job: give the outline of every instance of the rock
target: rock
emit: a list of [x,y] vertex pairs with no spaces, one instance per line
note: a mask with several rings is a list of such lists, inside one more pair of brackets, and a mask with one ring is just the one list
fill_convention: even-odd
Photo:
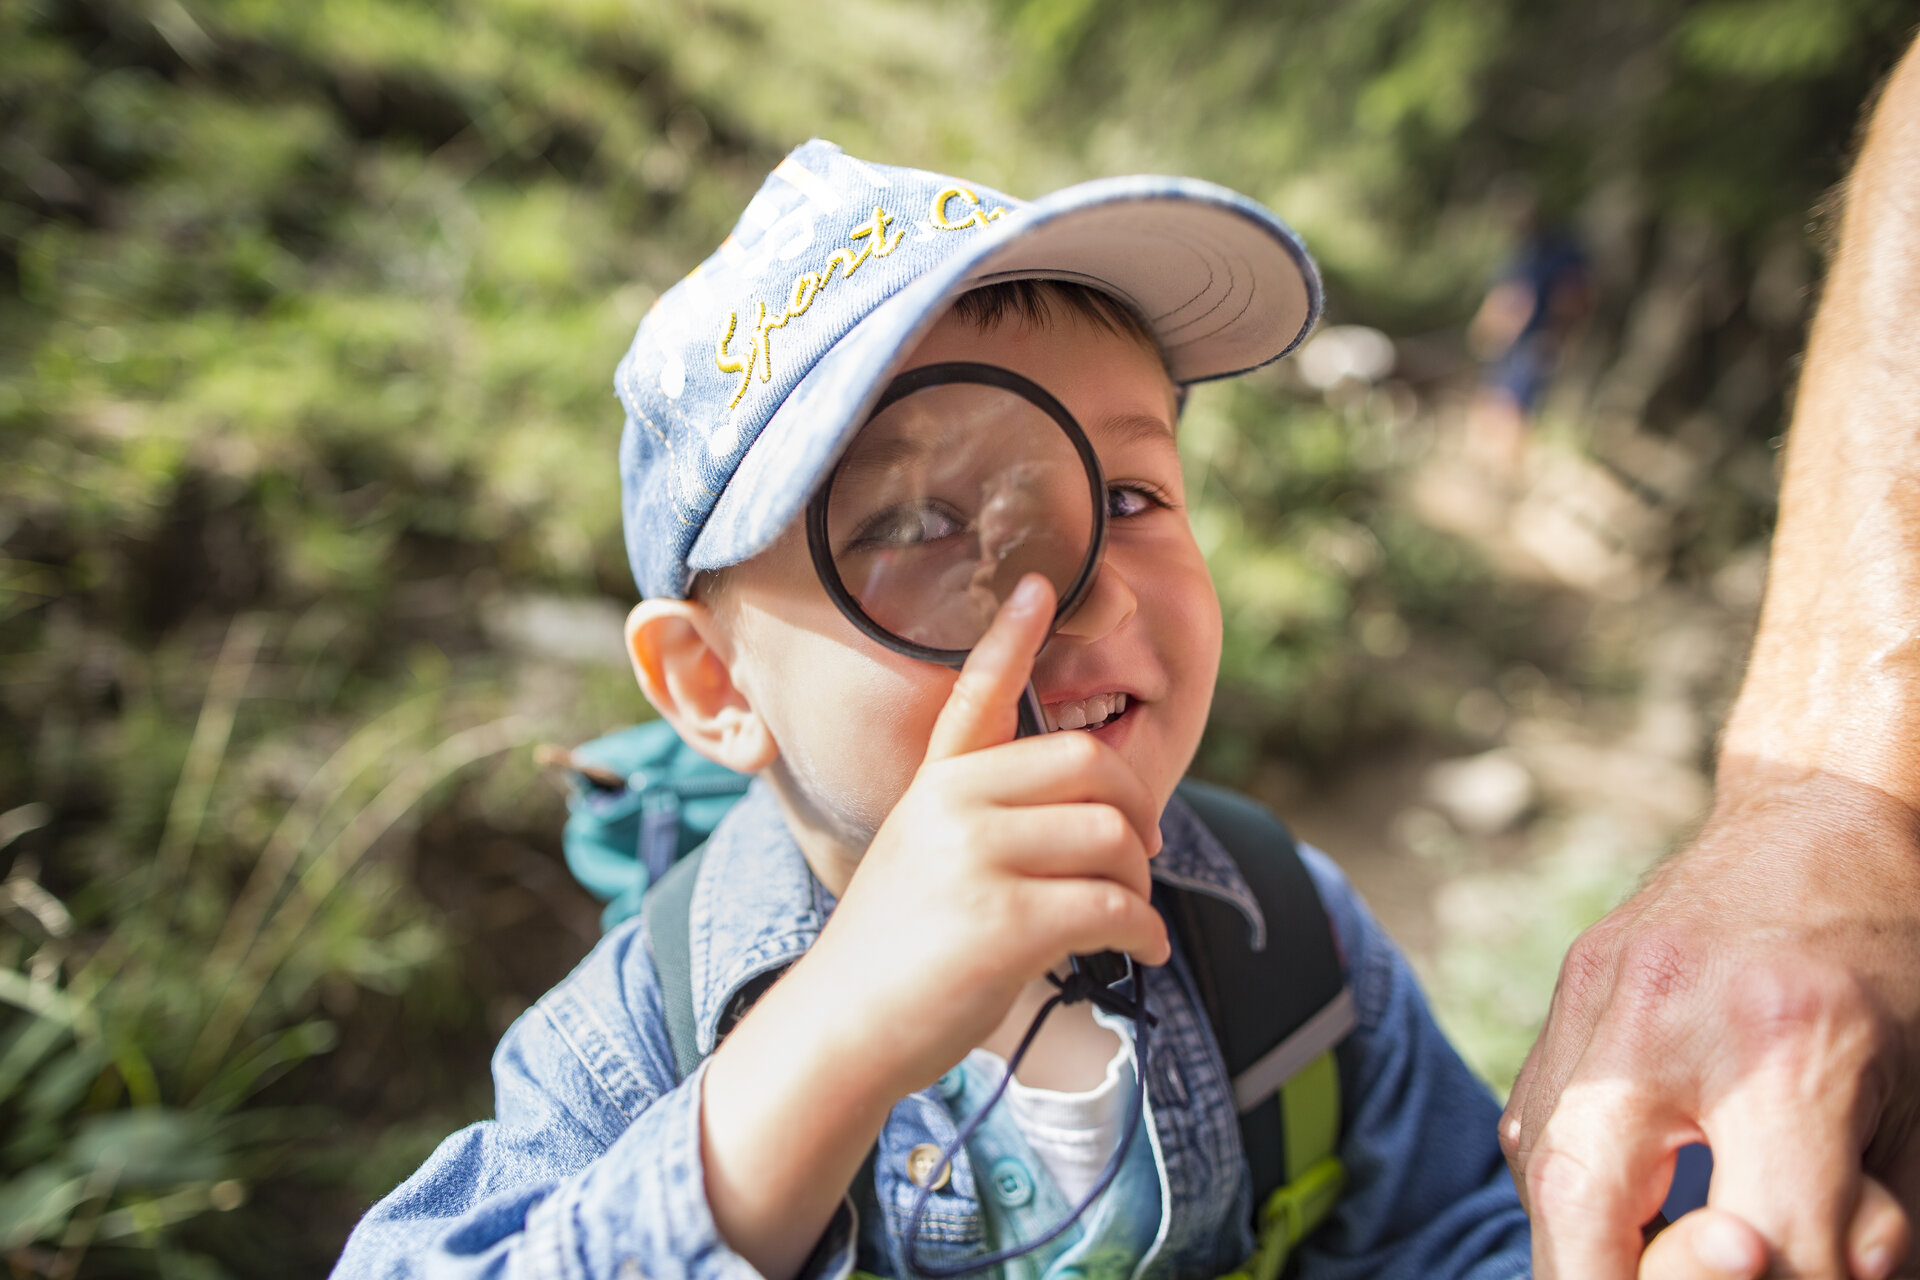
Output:
[[1536,790],[1534,779],[1525,766],[1510,752],[1499,748],[1471,757],[1438,763],[1429,769],[1422,785],[1426,795],[1465,833],[1489,837],[1511,828],[1535,802]]

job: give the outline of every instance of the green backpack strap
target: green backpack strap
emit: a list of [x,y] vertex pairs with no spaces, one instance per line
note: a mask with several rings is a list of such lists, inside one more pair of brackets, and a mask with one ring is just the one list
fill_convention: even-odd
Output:
[[1337,1156],[1341,1110],[1338,1070],[1331,1050],[1354,1027],[1355,1013],[1331,924],[1290,832],[1267,809],[1231,791],[1190,780],[1181,784],[1179,794],[1232,857],[1261,909],[1266,928],[1265,949],[1254,951],[1239,910],[1208,895],[1182,891],[1172,895],[1175,919],[1200,993],[1232,1080],[1242,1137],[1253,1178],[1258,1246],[1241,1275],[1248,1280],[1275,1280],[1294,1247],[1325,1219],[1345,1186],[1345,1171]]

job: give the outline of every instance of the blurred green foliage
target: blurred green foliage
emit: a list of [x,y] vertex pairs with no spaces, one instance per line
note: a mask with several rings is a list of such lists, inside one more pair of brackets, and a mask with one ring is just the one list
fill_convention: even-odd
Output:
[[[1677,432],[1706,412],[1721,456],[1767,453],[1812,266],[1808,214],[1841,171],[1858,107],[1916,15],[1894,0],[1530,3],[1513,0],[1201,0],[1165,7],[1082,0],[627,3],[622,0],[11,0],[0,8],[0,869],[0,1248],[17,1274],[207,1275],[322,1270],[351,1214],[487,1101],[479,1063],[503,1020],[578,954],[552,864],[557,810],[516,749],[539,730],[579,739],[642,714],[618,674],[581,676],[546,722],[516,712],[528,676],[488,630],[503,601],[531,591],[630,599],[618,531],[610,370],[651,299],[712,247],[778,156],[811,133],[880,159],[945,168],[1029,194],[1093,173],[1153,167],[1214,177],[1268,199],[1308,234],[1330,275],[1337,314],[1406,337],[1396,387],[1323,398],[1283,370],[1197,394],[1186,424],[1199,525],[1230,619],[1221,698],[1203,767],[1241,779],[1274,753],[1329,768],[1376,741],[1447,729],[1457,688],[1520,658],[1558,672],[1577,660],[1535,624],[1534,602],[1407,515],[1396,486],[1422,441],[1412,410],[1465,367],[1455,333],[1506,247],[1494,196],[1510,174],[1590,234],[1603,298],[1575,390],[1586,408]],[[1767,525],[1765,486],[1714,488],[1684,515],[1676,571],[1704,573]],[[1663,362],[1640,360],[1639,304],[1676,281],[1706,292]],[[501,966],[474,938],[542,924],[548,940],[520,970]]]

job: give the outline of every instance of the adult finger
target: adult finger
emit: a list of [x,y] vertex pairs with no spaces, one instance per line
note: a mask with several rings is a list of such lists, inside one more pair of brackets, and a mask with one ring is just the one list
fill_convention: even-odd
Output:
[[1643,1239],[1641,1227],[1658,1212],[1670,1179],[1682,1121],[1616,1072],[1597,1072],[1570,1083],[1530,1154],[1525,1175],[1527,1200],[1532,1214],[1535,1275],[1545,1280],[1626,1280],[1635,1275]]
[[1848,1264],[1853,1280],[1887,1280],[1907,1258],[1911,1247],[1911,1225],[1906,1213],[1888,1187],[1875,1178],[1865,1177],[1862,1181],[1861,1195],[1849,1228],[1847,1244]]
[[1160,807],[1147,785],[1119,752],[1089,734],[1064,730],[976,751],[956,767],[956,781],[970,794],[1003,805],[1101,804],[1113,806],[1124,815],[1148,850],[1157,852],[1161,843],[1159,828]]
[[[1565,1089],[1595,1040],[1596,1033],[1620,991],[1621,935],[1635,904],[1629,902],[1584,932],[1574,943],[1563,961],[1543,1030],[1531,1049],[1513,1086],[1499,1129],[1500,1140],[1524,1202],[1527,1198],[1526,1173],[1530,1158]],[[1661,967],[1644,957],[1630,957],[1628,967],[1636,973]],[[1629,1036],[1644,1027],[1637,1019],[1629,1019]]]
[[1879,1111],[1879,1096],[1872,1086],[1872,1011],[1847,975],[1813,965],[1753,968],[1728,1013],[1739,1033],[1724,1045],[1720,1069],[1729,1079],[1723,1085],[1709,1079],[1699,1122],[1716,1159],[1708,1203],[1758,1226],[1767,1235],[1781,1273],[1796,1277],[1837,1277],[1845,1274],[1848,1231],[1861,1195],[1863,1147]]
[[1733,1214],[1705,1207],[1685,1215],[1654,1238],[1639,1261],[1639,1280],[1759,1280],[1769,1263],[1769,1253],[1764,1238],[1751,1226]]
[[926,761],[935,762],[1012,740],[1016,730],[1018,701],[1030,679],[1035,657],[1045,640],[1055,604],[1054,588],[1042,574],[1030,573],[1024,576],[1000,607],[991,625],[967,658],[931,734]]
[[1034,878],[1025,884],[1021,904],[1031,917],[1029,935],[1044,933],[1068,954],[1082,955],[1107,950],[1121,951],[1148,965],[1164,964],[1171,954],[1165,921],[1147,898],[1108,880]]
[[1531,1150],[1533,1134],[1526,1130],[1524,1122],[1528,1100],[1537,1078],[1546,1037],[1552,1028],[1551,1013],[1541,1035],[1530,1048],[1514,1081],[1498,1125],[1498,1141],[1523,1205],[1531,1213],[1525,1182],[1526,1159]]
[[1783,1275],[1833,1280],[1846,1274],[1847,1231],[1859,1199],[1862,1178],[1852,1124],[1815,1113],[1774,1120],[1772,1104],[1725,1108],[1707,1121],[1705,1128],[1716,1159],[1707,1203],[1749,1221],[1763,1223]]
[[1023,875],[1057,878],[1108,879],[1144,898],[1152,896],[1152,881],[1147,851],[1126,816],[1113,806],[1088,804],[1026,806],[1010,810],[998,820],[998,850],[1000,863]]

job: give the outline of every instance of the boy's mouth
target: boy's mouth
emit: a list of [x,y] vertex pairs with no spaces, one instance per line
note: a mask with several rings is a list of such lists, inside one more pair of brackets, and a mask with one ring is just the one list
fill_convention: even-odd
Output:
[[1105,693],[1078,700],[1064,702],[1043,708],[1049,731],[1068,729],[1097,730],[1113,722],[1125,714],[1130,704],[1129,696],[1124,693]]

